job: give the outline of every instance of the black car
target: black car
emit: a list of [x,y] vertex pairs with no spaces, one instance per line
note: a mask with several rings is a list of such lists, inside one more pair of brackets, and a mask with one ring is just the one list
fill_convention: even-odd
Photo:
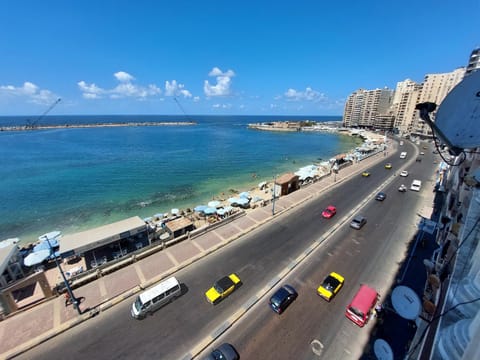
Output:
[[375,200],[382,201],[386,199],[386,194],[384,192],[380,192],[376,195]]
[[423,160],[419,157],[417,157],[416,160],[416,162],[420,162]]
[[205,359],[206,360],[237,360],[239,359],[239,355],[235,349],[231,344],[227,343],[224,343],[212,351]]
[[291,285],[285,285],[278,289],[275,293],[270,299],[269,303],[271,308],[277,313],[280,314],[299,296],[296,291]]

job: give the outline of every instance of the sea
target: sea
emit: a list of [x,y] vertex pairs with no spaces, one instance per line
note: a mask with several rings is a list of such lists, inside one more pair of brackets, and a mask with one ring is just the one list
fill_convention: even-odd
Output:
[[[309,120],[320,122],[341,121],[341,117],[329,116],[288,117],[281,116],[181,116],[108,115],[104,116],[47,116],[38,121],[40,125],[164,122],[194,121],[194,126],[146,126],[63,128],[27,131],[0,131],[0,240],[16,237],[24,244],[36,241],[40,235],[57,229],[66,235],[136,216],[143,218],[170,211],[174,208],[182,209],[193,208],[220,196],[229,197],[236,191],[248,191],[263,181],[271,181],[274,177],[301,167],[330,159],[337,154],[347,152],[362,143],[359,138],[335,133],[315,132],[274,132],[249,129],[248,123]],[[21,126],[33,120],[26,117],[4,117],[0,118],[0,126]]]

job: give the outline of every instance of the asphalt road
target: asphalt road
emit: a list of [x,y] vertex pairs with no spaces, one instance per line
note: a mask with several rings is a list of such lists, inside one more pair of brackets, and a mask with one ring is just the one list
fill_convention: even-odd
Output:
[[[235,345],[244,359],[268,359],[315,358],[310,345],[312,339],[318,339],[324,347],[322,357],[341,358],[340,354],[353,353],[355,343],[368,336],[367,330],[358,328],[344,317],[344,309],[361,282],[366,282],[381,289],[388,285],[388,274],[395,272],[397,264],[403,256],[402,249],[414,230],[415,209],[420,204],[422,191],[432,191],[425,185],[421,192],[398,193],[397,189],[400,183],[410,184],[414,177],[426,182],[433,172],[431,150],[425,150],[425,159],[422,163],[411,162],[407,168],[411,174],[407,179],[399,177],[400,168],[413,158],[414,149],[409,143],[402,146],[409,154],[406,160],[399,159],[399,152],[384,160],[393,163],[393,169],[385,170],[383,162],[371,168],[371,177],[356,176],[324,195],[278,217],[273,221],[175,274],[184,285],[184,295],[141,322],[130,317],[131,302],[127,301],[21,355],[18,359],[46,359],[59,358],[82,359],[126,359],[137,358],[180,359],[215,330],[230,316],[273,279],[308,247],[341,222],[350,211],[365,200],[367,205],[360,211],[367,216],[368,222],[360,231],[350,229],[347,223],[325,240],[287,279],[299,291],[299,297],[282,316],[275,315],[267,306],[268,296],[261,300],[236,324],[225,335],[225,339]],[[215,307],[207,302],[203,294],[215,280],[232,272],[237,272],[244,285]],[[329,271],[337,271],[346,277],[346,284],[338,296],[329,305],[314,293],[323,278]],[[377,188],[388,179],[394,179],[386,188],[387,198],[383,203],[373,200]],[[330,203],[337,207],[338,214],[330,220],[321,219],[320,212]]]

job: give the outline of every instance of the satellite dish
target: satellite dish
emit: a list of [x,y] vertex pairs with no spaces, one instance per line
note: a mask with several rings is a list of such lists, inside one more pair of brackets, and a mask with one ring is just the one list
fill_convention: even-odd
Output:
[[381,339],[377,339],[374,343],[374,353],[378,360],[392,360],[394,359],[393,352],[390,346],[385,340]]
[[435,119],[435,124],[441,131],[448,141],[455,147],[462,149],[468,149],[475,148],[480,146],[480,128],[478,125],[480,122],[480,71],[475,71],[463,79],[456,87],[451,90],[439,106]]
[[392,305],[396,312],[402,317],[409,320],[415,320],[419,316],[421,309],[421,303],[420,299],[416,293],[410,288],[406,286],[397,286],[392,292],[391,299]]

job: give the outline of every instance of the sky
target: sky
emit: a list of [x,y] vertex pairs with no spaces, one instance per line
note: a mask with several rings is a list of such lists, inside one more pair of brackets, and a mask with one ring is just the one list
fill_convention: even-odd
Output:
[[342,115],[346,98],[357,89],[395,88],[397,83],[408,78],[420,83],[426,74],[450,72],[461,66],[466,66],[472,50],[480,46],[480,0],[443,1],[417,0],[389,1],[382,0],[344,1],[298,0],[294,1],[160,0],[1,0],[0,8],[0,115],[40,115],[47,111],[52,115],[105,115],[109,114],[168,115]]

